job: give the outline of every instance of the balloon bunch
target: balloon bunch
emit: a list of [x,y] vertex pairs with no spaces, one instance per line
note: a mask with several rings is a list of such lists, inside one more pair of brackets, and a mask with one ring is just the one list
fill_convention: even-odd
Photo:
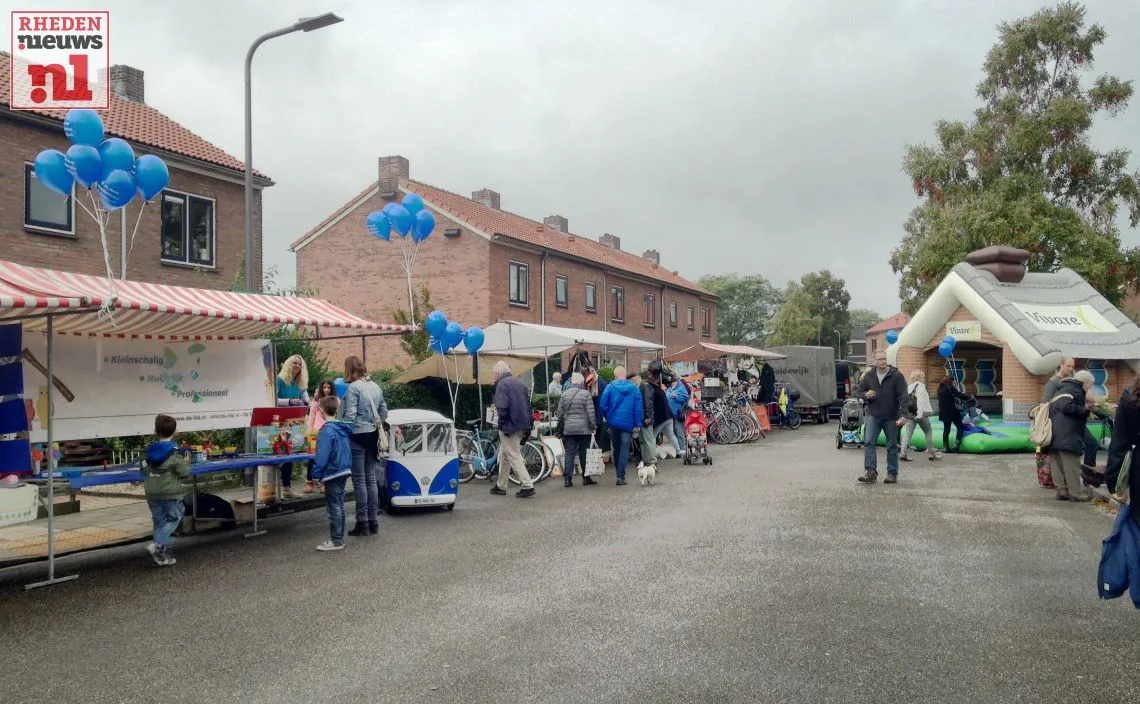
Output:
[[[426,317],[424,326],[429,335],[431,349],[440,355],[452,402],[453,420],[457,410],[457,398],[461,381],[473,359],[478,365],[478,352],[484,343],[484,334],[481,328],[473,325],[465,330],[458,322],[448,320],[443,311],[435,310]],[[462,343],[467,350],[467,359],[460,370],[458,355],[448,354]],[[455,372],[455,383],[452,387],[451,371]],[[452,370],[448,369],[448,358],[452,361]]]
[[64,132],[72,144],[65,153],[52,149],[42,151],[35,157],[34,168],[37,179],[47,188],[66,197],[72,197],[75,184],[86,188],[91,205],[90,210],[78,196],[74,200],[99,226],[104,258],[112,294],[99,314],[109,319],[114,303],[114,274],[111,266],[106,231],[111,212],[124,208],[138,195],[143,201],[124,261],[132,249],[145,205],[158,195],[169,183],[169,171],[162,159],[153,155],[136,156],[130,144],[117,137],[105,138],[104,124],[98,113],[88,109],[71,109],[64,118]]
[[382,211],[374,211],[366,217],[367,228],[372,235],[393,245],[391,236],[394,231],[400,240],[400,249],[408,284],[410,319],[414,322],[414,297],[412,291],[412,277],[419,246],[434,230],[436,223],[433,214],[426,208],[422,197],[414,193],[408,193],[399,204],[393,202],[387,204]]
[[938,351],[941,357],[952,360],[953,354],[956,348],[956,340],[952,335],[947,335],[941,342],[938,347]]

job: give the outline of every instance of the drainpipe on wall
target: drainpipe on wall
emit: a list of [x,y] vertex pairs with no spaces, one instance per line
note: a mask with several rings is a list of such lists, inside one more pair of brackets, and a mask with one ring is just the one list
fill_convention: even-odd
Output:
[[546,307],[545,303],[546,299],[546,287],[545,283],[546,263],[547,256],[544,252],[541,256],[540,271],[541,300],[540,311],[540,321],[542,325],[546,325],[545,313]]
[[[666,286],[662,284],[660,297],[661,301],[660,305],[661,337],[660,345],[666,346],[666,329],[668,325],[666,302]],[[667,348],[660,351],[659,357],[664,359],[667,351]]]
[[[604,303],[603,312],[603,330],[608,332],[610,319],[609,312],[609,302],[610,298],[608,285],[607,284],[605,271],[603,268],[602,273],[602,294]],[[608,354],[608,347],[603,345],[602,353],[602,363],[605,364],[605,358]]]

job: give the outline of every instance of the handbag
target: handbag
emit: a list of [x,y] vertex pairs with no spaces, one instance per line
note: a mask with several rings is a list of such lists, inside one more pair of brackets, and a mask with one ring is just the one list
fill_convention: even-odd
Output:
[[390,445],[386,425],[379,415],[374,401],[369,395],[369,401],[370,405],[378,432],[377,451],[379,456],[386,456],[390,449]]
[[590,445],[586,453],[586,462],[583,474],[586,476],[596,476],[604,474],[605,467],[602,450],[597,443],[596,436],[592,435]]

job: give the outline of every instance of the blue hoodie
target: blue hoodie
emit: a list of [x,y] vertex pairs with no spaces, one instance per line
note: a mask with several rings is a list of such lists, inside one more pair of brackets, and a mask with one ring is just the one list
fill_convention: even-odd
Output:
[[624,431],[630,431],[640,428],[645,419],[645,410],[640,387],[627,379],[616,379],[607,385],[601,395],[599,404],[609,427]]
[[335,420],[329,420],[318,430],[316,456],[312,463],[311,478],[322,483],[351,474],[352,458],[349,439],[354,427],[351,423]]
[[686,406],[691,395],[683,382],[677,381],[667,392],[667,396],[672,413],[675,418],[683,419],[682,411]]

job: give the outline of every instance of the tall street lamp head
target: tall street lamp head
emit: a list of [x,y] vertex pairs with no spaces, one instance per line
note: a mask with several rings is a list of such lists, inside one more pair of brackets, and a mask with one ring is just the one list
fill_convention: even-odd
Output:
[[299,19],[294,25],[294,29],[307,32],[317,30],[343,21],[344,20],[333,13],[326,13],[315,17]]

